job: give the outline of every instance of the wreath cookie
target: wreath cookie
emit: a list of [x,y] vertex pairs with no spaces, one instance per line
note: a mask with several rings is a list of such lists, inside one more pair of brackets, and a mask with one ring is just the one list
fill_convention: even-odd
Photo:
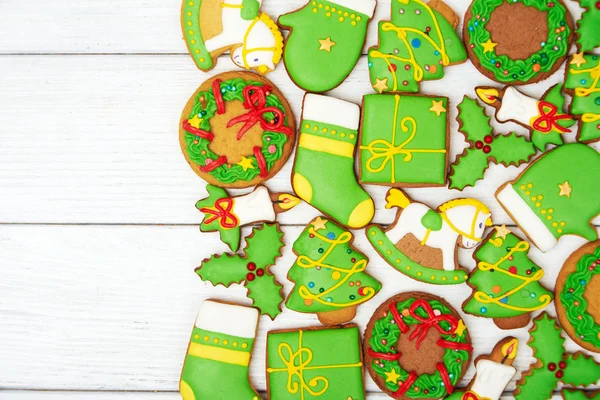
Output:
[[256,185],[269,179],[281,169],[287,160],[294,146],[295,136],[295,125],[290,106],[280,91],[268,80],[258,75],[244,72],[228,72],[214,77],[204,82],[187,103],[182,113],[180,124],[180,143],[186,160],[197,174],[209,183],[220,187],[243,188]]
[[377,309],[367,326],[364,339],[365,363],[371,376],[380,389],[396,399],[442,398],[453,393],[453,387],[459,383],[469,364],[472,350],[470,337],[462,320],[457,312],[441,298],[421,292],[408,292],[391,297]]
[[598,293],[600,282],[600,241],[595,241],[587,244],[575,251],[566,261],[558,277],[555,289],[556,305],[557,312],[560,323],[567,334],[580,346],[590,351],[600,353],[600,325],[596,321],[600,321],[600,297]]
[[474,0],[465,16],[463,34],[468,54],[476,68],[487,77],[498,82],[518,85],[534,83],[547,78],[558,69],[566,57],[573,40],[573,24],[571,15],[562,0]]

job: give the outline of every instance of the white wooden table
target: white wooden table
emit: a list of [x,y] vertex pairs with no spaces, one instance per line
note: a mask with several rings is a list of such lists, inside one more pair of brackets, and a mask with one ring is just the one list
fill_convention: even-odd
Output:
[[[180,0],[0,0],[0,400],[94,399],[99,400],[176,399],[180,371],[198,305],[203,299],[211,297],[248,303],[243,287],[215,288],[200,281],[193,270],[204,257],[227,250],[215,234],[200,234],[198,225],[202,217],[193,204],[206,195],[205,183],[190,170],[178,146],[178,121],[182,107],[199,84],[211,75],[234,68],[228,57],[222,57],[210,75],[198,71],[186,53],[179,26]],[[355,246],[370,256],[369,272],[386,285],[374,299],[359,308],[356,322],[363,328],[377,306],[393,294],[413,289],[438,293],[458,308],[471,291],[465,286],[439,287],[418,283],[393,270],[373,250],[359,230]],[[451,97],[452,158],[466,145],[457,130],[456,107],[464,93],[474,95],[473,86],[490,83],[469,63],[447,68],[444,80],[423,83],[423,92]],[[488,171],[485,180],[462,193],[445,189],[412,189],[409,195],[434,206],[451,198],[473,195],[491,206],[495,223],[514,225],[492,196],[498,185],[518,175],[520,168],[495,166]],[[532,361],[526,329],[503,333],[487,319],[464,316],[474,340],[475,355],[488,352],[496,341],[510,333],[522,340],[515,367],[524,371]],[[263,316],[251,366],[251,380],[259,390],[265,390],[265,331],[276,328],[318,325],[316,317],[287,310],[273,322]],[[305,225],[317,212],[306,204],[280,216],[287,246],[274,271],[287,293],[293,285],[284,278],[294,259],[290,246]],[[543,255],[534,249],[530,255],[547,272],[542,282],[551,288],[566,256],[585,242],[581,238],[563,238],[555,249]],[[330,94],[359,103],[363,94],[371,93],[364,55],[351,76]],[[279,86],[292,105],[298,121],[302,95],[281,66],[267,77]],[[274,17],[302,6],[305,0],[265,0],[264,10]],[[394,214],[383,209],[384,187],[367,187],[378,205],[375,222],[390,223]],[[290,191],[291,162],[266,185],[276,191]],[[380,0],[366,46],[376,43],[376,20],[389,17],[389,0]],[[523,89],[537,96],[562,79],[563,69],[544,82]],[[365,379],[370,399],[383,399],[373,381]],[[454,0],[451,5],[462,16],[470,1]],[[470,252],[461,251],[460,261],[470,268],[475,267]],[[495,125],[502,131],[526,132],[514,124]],[[582,12],[574,1],[566,1],[577,19]],[[462,385],[471,379],[475,369],[470,367]],[[566,339],[569,350],[579,349],[570,339]]]

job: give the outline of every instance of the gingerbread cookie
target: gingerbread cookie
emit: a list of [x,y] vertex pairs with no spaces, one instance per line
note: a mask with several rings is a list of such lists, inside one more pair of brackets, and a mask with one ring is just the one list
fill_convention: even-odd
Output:
[[371,85],[378,92],[418,92],[421,81],[440,79],[444,77],[444,67],[465,62],[467,56],[463,45],[455,30],[459,20],[450,7],[440,0],[431,0],[427,2],[420,0],[391,1],[391,20],[379,22],[379,44],[368,49],[368,63]]
[[395,399],[439,399],[451,394],[465,373],[470,361],[472,349],[470,337],[465,325],[457,312],[443,299],[426,293],[416,292],[409,292],[394,296],[386,301],[376,310],[368,324],[364,336],[365,364],[371,376],[379,388]]
[[562,85],[558,84],[552,87],[543,95],[541,100],[537,100],[522,93],[513,87],[507,85],[503,90],[491,87],[476,87],[476,93],[483,102],[494,107],[496,111],[495,117],[500,122],[512,121],[528,129],[531,133],[531,140],[538,150],[545,152],[548,144],[561,145],[563,141],[561,135],[572,132],[568,128],[575,123],[571,116],[563,113],[564,98],[561,92]]
[[286,69],[290,77],[295,84],[304,90],[311,92],[326,92],[336,87],[343,82],[350,73],[359,59],[366,37],[367,26],[376,6],[376,0],[310,0],[301,8],[279,17],[278,23],[282,29],[291,31],[285,42],[283,57]]
[[511,365],[514,363],[518,348],[518,340],[513,337],[507,337],[496,344],[492,350],[491,354],[478,357],[475,361],[476,374],[465,390],[456,391],[444,400],[499,400],[503,392],[518,370]]
[[576,42],[578,50],[581,52],[592,51],[600,46],[600,29],[597,28],[600,26],[600,3],[596,0],[577,0],[581,7],[585,9],[577,23],[577,38]]
[[263,0],[183,0],[181,15],[182,30],[188,50],[197,67],[204,71],[211,70],[216,64],[218,56],[229,50],[231,59],[236,65],[242,68],[255,70],[262,74],[272,71],[281,58],[283,43],[283,38],[274,21],[267,14],[259,12]]
[[571,15],[562,0],[543,1],[535,0],[516,0],[512,1],[492,0],[474,0],[465,15],[463,33],[468,55],[476,68],[487,77],[498,82],[515,85],[530,84],[546,79],[558,69],[566,58],[573,39],[573,24]]
[[600,180],[600,153],[584,144],[565,144],[547,153],[528,166],[528,168],[513,181],[506,183],[499,188],[495,195],[500,204],[531,240],[542,252],[546,252],[556,245],[559,238],[564,235],[578,235],[592,241],[597,239],[598,233],[590,221],[600,213],[600,203],[597,196],[597,185]]
[[330,97],[308,93],[304,98],[302,119],[300,123],[300,135],[292,175],[292,185],[295,193],[303,200],[343,225],[352,229],[362,228],[372,220],[375,211],[374,202],[366,191],[358,184],[354,169],[354,153],[358,135],[357,131],[360,121],[360,108],[356,104]]
[[239,188],[249,187],[265,181],[273,176],[283,167],[294,147],[295,135],[295,125],[290,106],[279,90],[268,80],[258,75],[245,72],[228,72],[216,76],[204,82],[187,103],[182,113],[179,132],[180,144],[187,161],[195,172],[209,183],[220,187]]
[[198,400],[202,399],[221,400],[241,399],[254,400],[261,400],[260,396],[249,380],[249,365],[256,334],[259,316],[258,311],[253,308],[211,300],[206,300],[201,304],[187,351],[180,380],[180,392],[183,400]]
[[556,282],[555,290],[557,315],[563,329],[580,346],[590,351],[600,353],[600,324],[596,321],[600,321],[600,299],[598,287],[600,281],[600,240],[587,244],[575,251],[565,262]]
[[478,265],[470,274],[467,284],[473,289],[473,293],[463,304],[463,310],[470,314],[488,318],[493,318],[496,325],[502,329],[513,329],[525,327],[530,322],[530,313],[543,309],[553,301],[553,294],[539,283],[545,272],[528,257],[529,243],[514,235],[504,224],[494,230],[482,243],[475,252],[473,256]]
[[357,306],[371,299],[382,287],[381,283],[365,272],[368,262],[368,258],[352,246],[353,238],[352,234],[334,223],[318,216],[303,231],[293,245],[293,251],[298,257],[288,273],[288,278],[295,284],[286,302],[286,306],[292,310],[305,313],[316,313],[322,324],[331,325],[347,322],[354,318]]
[[267,315],[273,320],[281,311],[281,304],[283,300],[282,286],[275,278],[269,269],[282,254],[281,250],[284,246],[283,235],[277,223],[273,224],[263,224],[259,227],[253,229],[252,234],[246,238],[246,245],[243,255],[235,254],[228,254],[214,255],[202,261],[201,265],[195,270],[202,280],[208,281],[214,285],[221,285],[228,287],[233,283],[243,284],[248,290],[248,297],[252,299],[252,304],[260,310],[261,314]]
[[270,331],[267,335],[267,387],[269,400],[302,400],[323,399],[362,400],[366,399],[363,377],[363,365],[360,333],[357,326],[353,324],[326,328],[320,327],[306,328],[298,330],[288,330]]
[[474,99],[464,96],[463,100],[458,107],[459,113],[457,119],[459,126],[459,130],[464,136],[469,146],[465,149],[463,153],[457,156],[455,163],[451,165],[450,182],[449,188],[461,190],[468,186],[474,186],[477,181],[483,178],[485,172],[490,164],[501,164],[505,166],[513,165],[517,166],[529,161],[536,151],[533,144],[528,140],[513,133],[503,134],[496,134],[490,125],[490,117],[486,115],[484,110]]
[[516,400],[544,400],[552,398],[552,392],[559,384],[577,386],[586,386],[594,384],[600,381],[600,365],[592,358],[580,352],[574,353],[567,352],[563,346],[565,340],[561,335],[561,330],[553,319],[544,311],[534,321],[533,327],[529,330],[530,336],[529,345],[533,350],[534,362],[517,383],[517,387],[513,394]]
[[359,179],[361,183],[406,187],[445,186],[448,162],[449,131],[448,116],[448,99],[444,97],[402,95],[375,95],[364,95],[360,142],[359,160],[360,170]]
[[288,211],[300,203],[300,199],[287,193],[272,193],[264,186],[258,186],[249,194],[230,197],[224,189],[208,184],[207,189],[209,196],[197,202],[196,207],[204,216],[200,226],[201,232],[209,232],[218,231],[223,242],[234,252],[238,250],[242,226],[262,222],[275,222],[277,214]]
[[[577,138],[578,141],[586,143],[595,142],[600,140],[600,55],[578,53],[572,55],[565,69],[566,73],[565,80],[565,91],[573,97],[570,107],[570,113],[579,120],[579,128]],[[596,29],[600,32],[599,25],[596,25]]]
[[424,204],[411,201],[405,193],[398,189],[390,189],[386,196],[386,208],[398,207],[398,211],[395,222],[386,230],[377,225],[370,225],[367,229],[367,238],[379,254],[394,268],[413,279],[427,283],[444,285],[464,283],[468,276],[465,269],[457,267],[457,246],[469,249],[481,242],[485,229],[492,225],[491,214],[487,206],[476,199],[469,198],[452,200],[443,204],[435,211]]

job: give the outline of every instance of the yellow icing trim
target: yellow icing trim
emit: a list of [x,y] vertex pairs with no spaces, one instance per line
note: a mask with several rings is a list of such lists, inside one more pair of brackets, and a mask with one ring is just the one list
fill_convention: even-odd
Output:
[[581,121],[584,122],[595,122],[600,120],[600,114],[588,113],[584,113],[581,118]]
[[594,67],[586,69],[576,70],[571,68],[569,72],[573,74],[589,73],[591,77],[594,77],[594,81],[592,83],[589,88],[580,88],[582,87],[575,88],[575,95],[579,97],[584,97],[589,95],[592,93],[600,91],[600,87],[597,87],[600,79],[600,61],[598,61],[598,64]]
[[[273,57],[272,59],[274,66],[280,61],[283,50],[283,38],[274,21],[265,13],[262,13],[254,19],[245,33],[242,44],[242,57],[245,69],[251,69],[246,60],[248,54],[255,51],[273,51]],[[249,48],[247,47],[248,37],[254,26],[261,20],[271,31],[275,40],[275,47],[263,47]],[[256,68],[262,74],[267,73],[269,69],[266,65],[262,65]]]
[[310,203],[312,196],[312,187],[309,181],[302,175],[296,172],[293,176],[293,180],[292,184],[295,192],[298,196],[308,203]]
[[242,9],[243,7],[243,5],[239,5],[223,3],[221,5],[222,8],[233,8]]
[[183,400],[196,400],[194,393],[190,385],[186,383],[183,379],[180,382],[180,393],[182,397]]
[[250,352],[228,349],[201,344],[193,342],[189,345],[188,355],[195,357],[217,361],[230,364],[245,366],[249,366],[250,356]]
[[299,143],[299,147],[305,148],[310,150],[337,155],[344,157],[353,158],[354,150],[354,146],[350,143],[342,142],[332,139],[314,135],[305,132],[301,132]]

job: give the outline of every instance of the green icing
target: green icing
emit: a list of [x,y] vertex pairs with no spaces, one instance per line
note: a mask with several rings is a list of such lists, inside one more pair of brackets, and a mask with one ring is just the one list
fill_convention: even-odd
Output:
[[[548,132],[541,132],[532,128],[531,139],[536,148],[543,152],[545,151],[548,144],[553,144],[558,146],[563,144],[562,135],[555,130]],[[543,100],[556,106],[557,108],[557,114],[561,114],[563,109],[565,99],[562,93],[562,84],[556,84],[549,89],[544,95]],[[568,118],[560,119],[556,123],[562,127],[567,128],[574,125],[575,121],[572,117],[568,116]]]
[[600,46],[600,29],[597,28],[600,26],[600,6],[597,0],[578,0],[581,6],[587,10],[582,13],[581,18],[577,23],[577,43],[579,51],[591,51]]
[[440,109],[439,115],[431,110],[437,102],[445,110],[448,106],[448,99],[444,97],[427,97],[404,95],[375,95],[366,95],[363,99],[364,106],[361,133],[360,158],[360,182],[393,185],[411,184],[428,185],[444,185],[446,181],[446,171],[448,156],[447,148],[448,144],[447,132],[448,114]]
[[[200,230],[203,232],[211,232],[218,231],[223,242],[229,246],[232,251],[237,251],[239,247],[240,237],[240,226],[238,225],[232,228],[226,228],[222,227],[218,218],[206,224],[207,220],[213,219],[214,215],[209,213],[204,213],[203,220],[200,225]],[[230,197],[225,190],[216,186],[208,184],[206,187],[209,194],[207,198],[200,200],[196,203],[196,208],[201,211],[205,208],[213,207],[217,200]]]
[[202,36],[200,26],[200,9],[202,0],[183,0],[182,15],[182,28],[185,40],[191,55],[198,68],[204,71],[207,71],[213,68],[214,64],[210,54],[206,48]]
[[588,302],[584,296],[588,285],[593,278],[600,273],[600,246],[591,254],[584,254],[577,263],[576,271],[568,275],[560,295],[561,303],[565,310],[567,320],[573,327],[575,333],[580,340],[588,343],[600,349],[600,325],[595,322],[594,317],[587,312]]
[[[579,117],[580,121],[578,140],[584,142],[591,142],[600,140],[600,56],[589,54],[580,55],[576,53],[571,59],[566,68],[566,75],[565,88],[572,90],[574,94],[571,106],[571,113]],[[585,62],[578,62],[582,57]],[[600,16],[600,11],[596,13]]]
[[283,234],[279,229],[277,224],[263,224],[259,227],[254,228],[251,235],[246,238],[246,245],[243,256],[235,254],[214,255],[202,262],[196,272],[202,280],[208,281],[215,285],[221,284],[228,288],[232,283],[243,283],[248,290],[248,297],[252,299],[252,304],[260,310],[261,314],[265,314],[273,319],[281,313],[280,305],[283,300],[281,291],[283,286],[277,282],[269,269],[281,255],[281,250],[284,245],[283,240]]
[[330,221],[318,218],[306,227],[294,243],[293,250],[298,257],[288,273],[288,278],[295,284],[286,302],[288,308],[299,312],[310,313],[316,313],[336,311],[342,308],[356,306],[372,298],[382,287],[381,283],[365,272],[368,261],[367,257],[352,246],[353,237],[351,233]]
[[450,271],[428,268],[421,265],[411,260],[405,255],[392,243],[383,230],[377,226],[372,225],[367,228],[367,238],[371,244],[378,252],[393,268],[406,275],[416,280],[433,284],[448,285],[464,283],[467,279],[468,275],[466,274],[464,269],[459,269]]
[[[278,24],[284,29],[291,31],[284,48],[283,57],[288,74],[295,84],[308,92],[324,92],[332,89],[340,84],[350,73],[358,61],[364,44],[369,16],[341,6],[336,3],[325,0],[311,0],[303,7],[295,11],[279,17]],[[334,45],[323,46],[321,41],[329,39]]]
[[424,227],[432,231],[437,231],[441,229],[443,220],[441,214],[440,214],[433,210],[428,210],[422,218],[421,222]]
[[358,329],[355,325],[348,325],[338,328],[313,328],[305,330],[279,331],[269,332],[267,336],[267,369],[269,398],[273,400],[288,399],[306,400],[317,399],[364,400],[363,366],[361,361],[360,336]]
[[504,240],[496,231],[484,241],[476,251],[474,255],[477,265],[467,281],[468,285],[473,288],[473,294],[463,306],[464,311],[470,314],[491,318],[504,318],[513,317],[539,310],[547,306],[553,300],[553,295],[538,282],[544,275],[543,270],[528,258],[529,243],[509,232]]
[[368,54],[368,63],[371,83],[378,92],[418,92],[420,81],[440,79],[444,77],[444,67],[453,64],[464,62],[467,57],[463,44],[450,23],[437,11],[421,0],[391,1],[391,20],[379,22],[379,43],[377,47],[370,48]]
[[571,30],[566,21],[567,11],[562,2],[558,1],[548,2],[536,0],[510,0],[509,5],[519,1],[527,7],[533,7],[547,14],[548,32],[548,37],[541,45],[539,50],[525,59],[515,61],[504,54],[497,54],[495,49],[486,52],[483,44],[492,40],[491,34],[486,28],[495,9],[502,4],[504,0],[474,0],[470,8],[471,18],[465,22],[465,42],[479,61],[480,66],[476,64],[478,68],[486,70],[493,74],[495,80],[505,83],[526,83],[537,78],[541,74],[546,74],[552,71],[556,62],[567,54],[569,46],[569,38]]
[[259,16],[260,3],[256,0],[243,0],[242,4],[241,15],[242,19],[247,20],[251,20]]

